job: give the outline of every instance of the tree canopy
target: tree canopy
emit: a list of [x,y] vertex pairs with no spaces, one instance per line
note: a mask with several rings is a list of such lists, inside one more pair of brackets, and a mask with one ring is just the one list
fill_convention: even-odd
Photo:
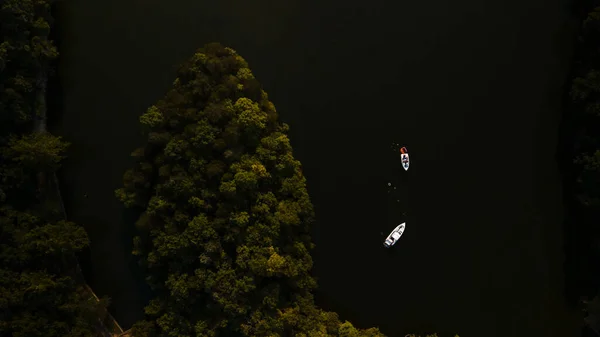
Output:
[[20,125],[31,120],[37,112],[35,92],[40,76],[49,71],[49,63],[59,55],[56,48],[48,38],[52,21],[50,9],[53,0],[5,0],[0,3],[0,61],[0,119],[0,130],[14,128],[14,124]]
[[96,323],[101,314],[101,306],[72,275],[73,261],[70,257],[88,245],[87,236],[83,228],[72,223],[64,221],[47,222],[29,213],[18,211],[4,204],[0,210],[0,335],[8,336],[94,336],[97,329]]

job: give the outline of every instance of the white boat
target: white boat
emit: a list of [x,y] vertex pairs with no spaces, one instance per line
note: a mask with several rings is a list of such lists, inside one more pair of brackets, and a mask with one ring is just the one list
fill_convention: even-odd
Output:
[[401,154],[401,159],[402,165],[406,172],[408,170],[410,163],[409,155],[407,150],[406,147],[402,147],[400,150]]
[[389,248],[395,244],[399,239],[402,235],[405,229],[406,223],[402,223],[395,228],[394,229],[388,236],[385,240],[384,243],[384,247]]

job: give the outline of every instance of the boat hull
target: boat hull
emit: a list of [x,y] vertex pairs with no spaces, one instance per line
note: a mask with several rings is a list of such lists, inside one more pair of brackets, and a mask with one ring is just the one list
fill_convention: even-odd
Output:
[[[395,244],[401,237],[405,229],[406,225],[406,223],[402,223],[395,228],[394,229],[386,238],[384,242],[384,247],[389,248]],[[399,235],[395,241],[392,236],[396,233],[400,234]]]
[[401,153],[402,166],[406,172],[409,168],[410,164],[410,159],[408,154],[407,153],[403,153],[402,155]]

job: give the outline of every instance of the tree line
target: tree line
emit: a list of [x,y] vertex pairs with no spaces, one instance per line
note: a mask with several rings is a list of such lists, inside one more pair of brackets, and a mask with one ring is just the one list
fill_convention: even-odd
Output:
[[68,146],[66,142],[46,132],[34,132],[34,123],[45,115],[44,106],[39,99],[40,79],[48,73],[52,61],[59,55],[48,36],[52,19],[50,13],[51,2],[47,0],[5,0],[0,2],[0,336],[91,336],[96,333],[98,320],[106,303],[96,301],[77,278],[75,254],[88,245],[89,241],[86,233],[82,227],[62,219],[47,188],[47,177],[58,169]]
[[589,330],[600,332],[600,299],[597,295],[600,288],[600,228],[598,224],[600,220],[600,7],[598,1],[580,1],[577,8],[582,21],[576,45],[572,69],[572,78],[569,88],[569,98],[566,106],[564,122],[565,136],[561,154],[573,157],[572,164],[566,167],[566,182],[565,187],[568,204],[566,224],[568,233],[573,233],[567,240],[567,245],[572,246],[567,255],[574,260],[573,264],[579,263],[580,267],[571,268],[566,276],[572,278],[573,295],[586,297],[592,300],[584,300],[586,317],[585,316],[586,327],[584,333]]

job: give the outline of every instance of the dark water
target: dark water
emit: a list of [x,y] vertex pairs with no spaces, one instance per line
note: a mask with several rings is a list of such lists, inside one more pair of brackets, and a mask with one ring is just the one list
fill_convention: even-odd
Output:
[[[237,50],[247,59],[286,122],[292,124],[291,136],[297,158],[302,160],[319,221],[315,230],[315,273],[320,281],[319,304],[361,327],[379,326],[390,337],[414,331],[457,332],[464,336],[574,336],[573,314],[565,308],[563,293],[560,180],[556,169],[555,154],[561,92],[568,67],[571,39],[566,5],[562,0],[458,1],[232,1],[70,0],[60,4],[64,40],[60,70],[64,87],[64,112],[58,131],[75,144],[64,172],[69,217],[85,225],[92,239],[89,283],[99,294],[113,297],[112,313],[126,329],[138,318],[146,295],[131,271],[131,224],[123,220],[122,209],[112,194],[131,162],[127,154],[142,142],[136,117],[166,92],[174,78],[174,66],[207,42],[218,41]],[[398,222],[407,221],[407,230],[399,243],[389,251],[382,247],[383,238]],[[409,172],[401,170],[398,156],[389,149],[394,141],[409,148],[412,160]],[[398,188],[389,192],[388,181]]]

